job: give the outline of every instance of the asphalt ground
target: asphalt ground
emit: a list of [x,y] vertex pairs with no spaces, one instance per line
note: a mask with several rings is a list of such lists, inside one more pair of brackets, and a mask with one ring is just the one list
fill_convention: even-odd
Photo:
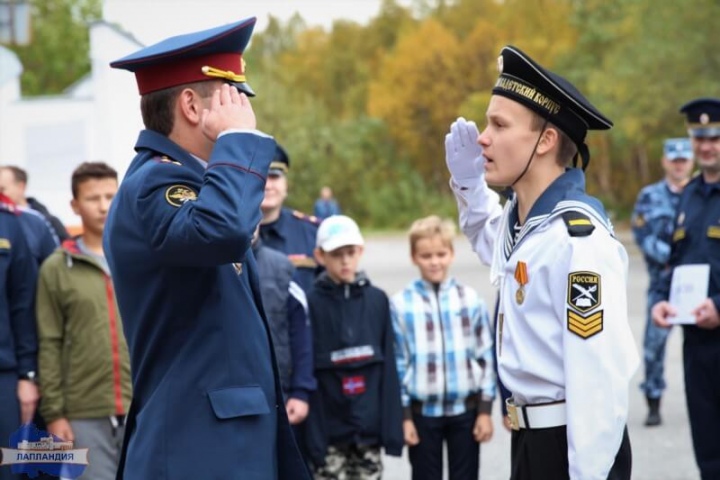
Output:
[[[691,480],[700,478],[694,459],[684,394],[682,358],[682,333],[677,329],[669,336],[666,358],[666,380],[668,387],[662,400],[661,411],[664,423],[660,426],[649,428],[643,425],[647,411],[644,395],[638,387],[643,378],[643,366],[639,368],[632,381],[628,426],[633,452],[633,480]],[[371,235],[366,240],[366,247],[362,265],[373,283],[391,295],[417,276],[417,271],[410,261],[408,243],[403,235]],[[626,246],[630,260],[628,289],[629,321],[642,358],[642,339],[645,323],[646,293],[648,278],[644,263],[628,232],[620,231],[618,236]],[[505,480],[509,479],[510,433],[502,426],[499,402],[493,406],[494,435],[491,441],[481,445],[481,480]],[[458,280],[476,289],[492,308],[495,292],[489,281],[489,269],[480,262],[463,236],[456,239],[456,255],[452,273]],[[410,468],[406,453],[402,458],[384,457],[384,480],[410,480]]]

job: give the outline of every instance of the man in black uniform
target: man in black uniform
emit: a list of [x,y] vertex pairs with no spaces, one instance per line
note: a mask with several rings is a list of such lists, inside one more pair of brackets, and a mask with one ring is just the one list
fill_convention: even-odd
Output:
[[717,435],[720,430],[720,327],[720,221],[720,99],[700,98],[685,104],[680,110],[686,117],[695,157],[701,173],[691,180],[685,188],[679,202],[672,241],[672,249],[669,263],[670,269],[658,292],[664,300],[654,305],[652,313],[653,319],[658,326],[668,327],[672,324],[668,320],[678,312],[668,301],[672,269],[685,265],[705,264],[710,266],[708,289],[706,297],[692,312],[696,324],[684,325],[684,359],[685,389],[696,461],[703,480],[720,479],[720,442]]
[[314,259],[313,254],[319,222],[317,218],[283,206],[288,193],[287,176],[289,168],[289,158],[287,153],[278,143],[274,160],[271,164],[265,188],[265,194],[261,207],[263,217],[260,227],[260,235],[264,245],[286,254],[296,268],[293,280],[301,286],[305,292],[309,293],[312,288],[318,266]]

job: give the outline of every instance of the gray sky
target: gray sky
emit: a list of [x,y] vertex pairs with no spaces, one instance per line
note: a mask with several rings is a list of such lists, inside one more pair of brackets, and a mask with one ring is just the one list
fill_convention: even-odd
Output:
[[145,44],[151,44],[170,36],[209,28],[254,16],[258,18],[256,31],[263,31],[266,25],[268,13],[285,20],[298,11],[308,24],[329,27],[334,19],[342,18],[364,23],[377,14],[381,0],[104,0],[104,16],[107,21],[119,23],[123,28]]

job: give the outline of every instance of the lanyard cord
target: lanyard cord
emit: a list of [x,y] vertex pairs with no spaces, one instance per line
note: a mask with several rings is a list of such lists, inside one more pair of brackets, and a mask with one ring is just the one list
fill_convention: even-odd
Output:
[[535,145],[532,151],[524,169],[522,172],[510,186],[511,189],[525,174],[528,170],[533,158],[538,145],[541,139],[545,129],[548,123],[548,119],[545,119],[539,135]]

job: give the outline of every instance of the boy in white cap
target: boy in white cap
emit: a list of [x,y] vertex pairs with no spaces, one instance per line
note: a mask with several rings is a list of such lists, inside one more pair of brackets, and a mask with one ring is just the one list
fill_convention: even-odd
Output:
[[308,448],[313,462],[316,466],[315,479],[332,480],[344,478],[380,479],[382,473],[381,446],[388,455],[400,456],[403,444],[401,401],[393,348],[393,334],[388,297],[383,291],[371,285],[365,274],[357,269],[363,253],[364,240],[356,223],[347,216],[336,215],[328,218],[319,227],[315,252],[316,259],[326,270],[317,280],[307,300],[313,325],[313,340],[316,376],[318,388],[311,402],[310,414],[307,420]]

